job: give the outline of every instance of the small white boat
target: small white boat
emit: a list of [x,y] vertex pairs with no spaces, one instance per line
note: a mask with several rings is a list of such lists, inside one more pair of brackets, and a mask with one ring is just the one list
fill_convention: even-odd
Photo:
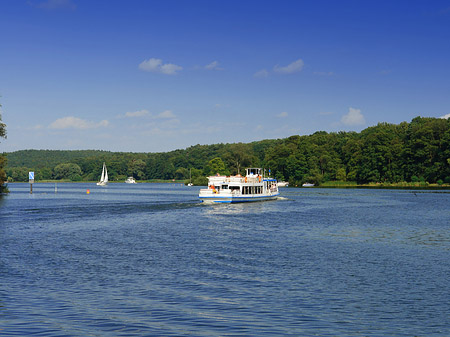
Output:
[[278,182],[278,187],[288,187],[289,183],[290,182],[280,181],[282,182]]
[[125,183],[130,184],[136,184],[136,179],[135,181],[134,177],[128,177],[125,181]]
[[102,175],[101,176],[100,181],[96,184],[99,186],[107,186],[108,184],[108,176],[107,169],[105,163],[103,163]]
[[250,202],[270,200],[278,199],[279,193],[276,179],[263,177],[261,168],[247,168],[245,178],[240,175],[232,176],[220,176],[220,175],[208,177],[208,188],[199,190],[199,198],[202,202],[209,203],[227,203]]
[[302,187],[312,187],[315,185],[313,183],[309,183],[305,182],[307,183],[302,184]]

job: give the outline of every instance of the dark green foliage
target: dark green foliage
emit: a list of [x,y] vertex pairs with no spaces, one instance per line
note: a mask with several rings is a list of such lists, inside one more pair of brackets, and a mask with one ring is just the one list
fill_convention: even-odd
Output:
[[[322,131],[306,136],[295,135],[285,139],[267,140],[246,144],[242,143],[205,145],[195,145],[183,150],[178,150],[166,153],[118,153],[102,151],[72,151],[28,150],[9,153],[7,172],[10,181],[28,181],[28,171],[35,171],[36,180],[64,178],[74,180],[94,181],[100,178],[103,161],[107,164],[110,181],[123,181],[125,176],[134,176],[137,180],[156,179],[189,181],[189,175],[194,184],[203,186],[206,182],[205,176],[212,174],[244,174],[246,167],[262,167],[271,171],[271,175],[281,180],[288,180],[292,186],[307,182],[319,184],[323,182],[336,180],[363,183],[385,182],[394,183],[402,181],[424,183],[450,183],[450,121],[445,119],[416,117],[410,123],[404,122],[398,125],[383,123],[368,128],[359,133],[353,132],[329,133]],[[60,169],[69,165],[78,172],[61,174]]]
[[6,156],[1,156],[0,154],[0,194],[4,192],[7,192],[7,189],[5,185],[3,184],[6,182],[7,178],[4,168],[6,165]]
[[80,167],[76,164],[70,163],[64,163],[57,165],[54,169],[54,178],[57,179],[68,179],[74,181],[80,181],[81,179],[82,172]]

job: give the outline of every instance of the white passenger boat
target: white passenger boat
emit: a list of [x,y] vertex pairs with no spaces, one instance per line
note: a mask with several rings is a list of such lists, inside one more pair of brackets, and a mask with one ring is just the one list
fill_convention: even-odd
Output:
[[232,176],[220,176],[220,175],[208,177],[208,188],[199,190],[199,198],[202,202],[209,203],[226,203],[249,202],[271,200],[276,199],[279,195],[278,187],[276,179],[264,177],[263,176],[261,168],[247,168],[245,178],[240,175]]

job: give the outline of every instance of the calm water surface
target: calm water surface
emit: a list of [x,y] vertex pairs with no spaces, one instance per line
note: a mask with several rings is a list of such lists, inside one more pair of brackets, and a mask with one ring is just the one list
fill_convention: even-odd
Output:
[[151,336],[158,335],[225,336],[229,335],[252,336],[450,336],[450,192],[418,191],[343,189],[282,189],[282,200],[250,204],[224,205],[202,205],[197,198],[198,188],[169,184],[110,184],[106,189],[91,184],[58,184],[57,194],[54,184],[33,184],[33,194],[29,195],[29,184],[9,184],[10,194],[0,199],[0,335],[83,336]]

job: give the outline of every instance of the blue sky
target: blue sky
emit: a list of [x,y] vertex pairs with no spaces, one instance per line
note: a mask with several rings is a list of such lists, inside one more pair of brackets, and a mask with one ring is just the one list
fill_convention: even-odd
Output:
[[8,138],[0,142],[0,153],[26,149],[93,149],[134,152],[163,152],[199,144],[247,142],[309,134],[319,131],[358,131],[381,122],[399,123],[418,116],[441,117],[450,115],[450,1],[180,1],[174,1],[0,0],[0,99],[2,119],[7,126]]

